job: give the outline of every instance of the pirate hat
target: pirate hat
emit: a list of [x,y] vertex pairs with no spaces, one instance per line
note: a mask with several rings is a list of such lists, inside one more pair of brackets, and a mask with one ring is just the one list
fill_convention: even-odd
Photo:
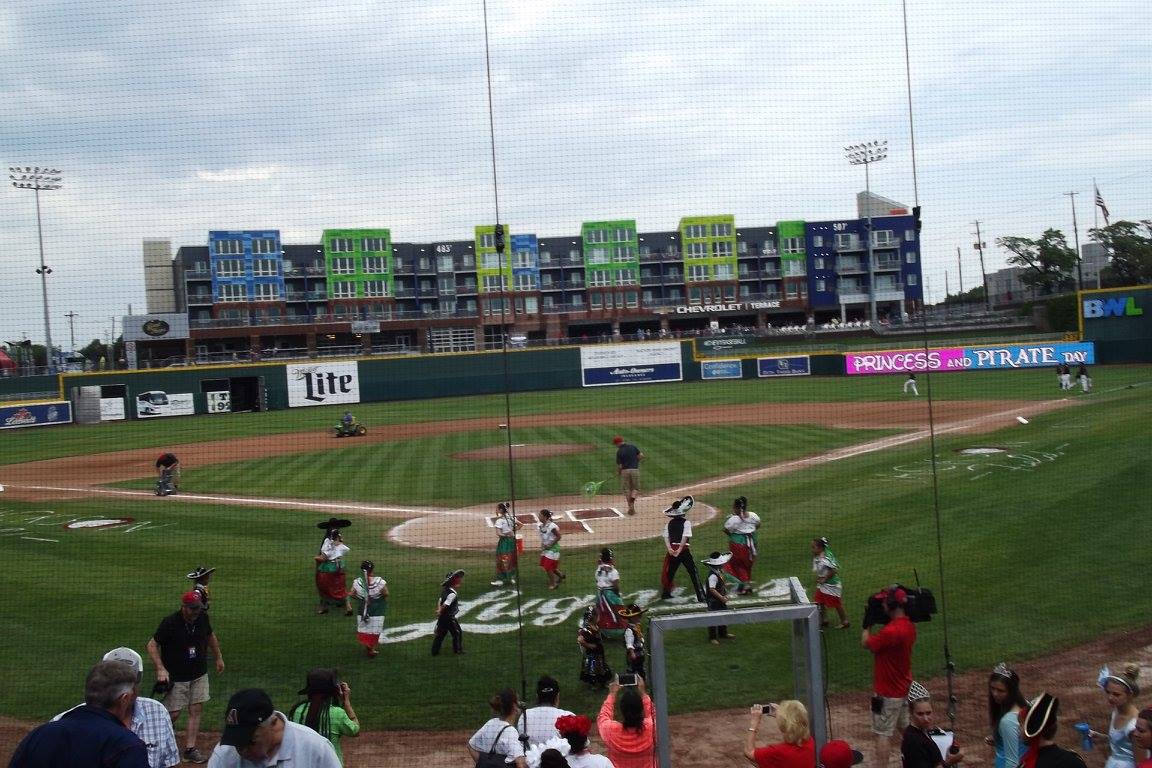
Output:
[[351,520],[332,517],[329,520],[317,523],[315,527],[327,530],[347,528],[352,525]]
[[1059,712],[1059,699],[1044,691],[1034,700],[1027,711],[1021,731],[1022,736],[1026,739],[1032,739],[1038,737],[1057,716]]
[[441,586],[448,586],[456,579],[465,575],[464,569],[455,569],[457,570],[450,571],[442,582]]
[[646,610],[634,603],[619,607],[616,612],[619,617],[627,619],[639,617]]
[[694,504],[693,496],[683,496],[680,500],[675,502],[664,511],[665,515],[671,517],[685,516],[692,508]]
[[711,567],[720,567],[728,563],[732,557],[732,553],[721,553],[718,551],[713,551],[708,557],[701,560],[702,563]]
[[216,570],[215,566],[211,568],[200,566],[190,572],[185,577],[192,580],[199,580],[212,574]]

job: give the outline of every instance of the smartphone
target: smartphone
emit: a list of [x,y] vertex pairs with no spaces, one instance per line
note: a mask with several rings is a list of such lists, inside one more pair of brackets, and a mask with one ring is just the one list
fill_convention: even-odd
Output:
[[633,673],[625,673],[618,676],[618,682],[620,686],[633,686],[637,685],[637,676]]

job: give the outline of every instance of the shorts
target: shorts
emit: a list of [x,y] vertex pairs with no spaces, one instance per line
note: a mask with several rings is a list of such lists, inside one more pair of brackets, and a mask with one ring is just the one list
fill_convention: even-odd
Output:
[[639,469],[624,469],[620,472],[623,489],[626,495],[630,495],[634,492],[639,492]]
[[891,698],[881,697],[882,705],[881,712],[872,712],[872,732],[877,735],[890,737],[898,729],[901,733],[909,724],[909,713],[906,698]]
[[540,567],[549,573],[554,572],[558,569],[559,561],[558,557],[554,559],[546,555],[541,555],[539,562]]
[[841,597],[827,594],[816,589],[814,597],[815,604],[826,608],[839,609],[843,606]]
[[169,713],[180,712],[192,705],[204,703],[209,700],[209,682],[208,675],[206,674],[191,681],[173,683],[173,689],[160,701]]

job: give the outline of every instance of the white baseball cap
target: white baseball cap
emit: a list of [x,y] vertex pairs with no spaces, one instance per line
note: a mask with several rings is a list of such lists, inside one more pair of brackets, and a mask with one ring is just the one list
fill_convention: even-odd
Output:
[[103,656],[103,661],[116,661],[124,663],[130,666],[138,676],[142,676],[143,670],[142,657],[133,649],[125,647],[119,647],[110,651]]

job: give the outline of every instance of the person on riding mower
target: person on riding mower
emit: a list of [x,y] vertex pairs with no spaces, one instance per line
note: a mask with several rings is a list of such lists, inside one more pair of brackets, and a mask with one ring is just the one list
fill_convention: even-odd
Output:
[[342,423],[345,428],[349,428],[353,425],[355,421],[353,416],[350,411],[346,411],[342,418]]

